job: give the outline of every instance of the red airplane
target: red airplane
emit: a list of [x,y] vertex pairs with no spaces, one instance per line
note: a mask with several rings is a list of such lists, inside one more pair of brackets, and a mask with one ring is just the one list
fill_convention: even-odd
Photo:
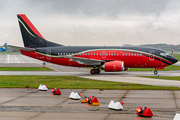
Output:
[[112,46],[66,46],[52,42],[48,41],[43,37],[29,20],[24,14],[19,14],[17,15],[22,36],[24,44],[24,47],[20,47],[9,45],[7,46],[14,48],[19,49],[21,53],[22,54],[36,59],[61,65],[77,67],[94,67],[90,71],[91,74],[98,74],[100,73],[100,69],[102,69],[109,72],[114,72],[128,70],[128,68],[155,68],[154,74],[158,74],[157,70],[162,69],[167,66],[171,65],[177,62],[178,60],[164,51],[159,49],[144,47],[134,47]]

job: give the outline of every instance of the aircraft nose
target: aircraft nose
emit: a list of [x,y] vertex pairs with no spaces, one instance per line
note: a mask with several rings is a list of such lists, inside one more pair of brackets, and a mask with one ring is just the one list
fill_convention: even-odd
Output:
[[178,60],[178,59],[170,55],[167,55],[167,59],[170,60],[173,64],[179,61]]

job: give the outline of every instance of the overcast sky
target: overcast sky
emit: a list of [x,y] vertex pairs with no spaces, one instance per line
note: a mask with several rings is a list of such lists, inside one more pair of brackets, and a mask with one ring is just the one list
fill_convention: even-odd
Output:
[[10,45],[23,46],[23,43],[17,19],[17,14],[26,14],[30,20],[42,35],[46,39],[60,44],[67,45],[72,45],[99,46],[103,45],[110,46],[114,45],[116,46],[120,46],[124,44],[154,44],[159,43],[176,44],[180,44],[180,0],[0,0],[0,46],[6,42]]

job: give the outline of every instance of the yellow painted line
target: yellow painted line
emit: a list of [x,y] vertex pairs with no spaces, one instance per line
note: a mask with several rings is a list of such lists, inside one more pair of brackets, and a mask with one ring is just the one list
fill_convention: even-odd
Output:
[[29,34],[36,38],[26,27],[20,19],[18,18],[19,21],[24,27],[28,32]]

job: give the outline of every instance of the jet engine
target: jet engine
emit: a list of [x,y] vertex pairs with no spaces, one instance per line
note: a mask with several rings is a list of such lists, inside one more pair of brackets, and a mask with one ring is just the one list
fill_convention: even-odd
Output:
[[113,61],[109,62],[105,62],[104,65],[101,66],[101,68],[105,70],[107,72],[113,72],[120,71],[124,71],[124,62],[122,61]]

